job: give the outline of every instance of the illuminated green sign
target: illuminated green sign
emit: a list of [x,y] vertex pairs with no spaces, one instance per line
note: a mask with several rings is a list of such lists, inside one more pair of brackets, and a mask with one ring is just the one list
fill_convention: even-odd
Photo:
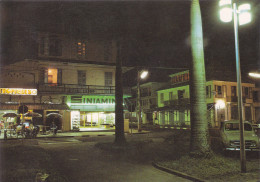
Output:
[[90,104],[113,104],[115,103],[115,99],[113,98],[83,98],[83,103]]
[[79,105],[84,104],[89,105],[93,104],[97,105],[106,104],[115,104],[115,97],[113,96],[68,96],[67,99],[67,103],[71,104],[75,104]]

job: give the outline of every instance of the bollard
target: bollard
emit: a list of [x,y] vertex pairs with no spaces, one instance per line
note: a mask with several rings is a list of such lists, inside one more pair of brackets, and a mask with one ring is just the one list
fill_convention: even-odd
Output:
[[7,140],[7,130],[4,130],[4,140]]

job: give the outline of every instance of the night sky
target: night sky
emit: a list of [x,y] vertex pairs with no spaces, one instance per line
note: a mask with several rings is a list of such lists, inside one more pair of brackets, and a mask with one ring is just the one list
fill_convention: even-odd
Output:
[[[11,47],[8,43],[10,39],[13,39],[12,32],[19,30],[20,35],[31,34],[38,31],[47,31],[71,34],[72,36],[90,39],[121,39],[123,43],[123,64],[131,66],[168,67],[166,68],[188,68],[191,61],[191,54],[189,41],[190,33],[190,1],[181,0],[177,1],[155,1],[151,2],[145,1],[112,1],[96,2],[92,1],[86,2],[72,2],[68,1],[56,2],[23,2],[1,3],[1,62],[3,63],[7,60]],[[202,14],[205,54],[205,60],[206,68],[209,69],[222,71],[223,67],[227,70],[235,70],[234,32],[233,23],[222,23],[218,17],[218,1],[208,1],[204,0],[200,1]],[[259,68],[260,54],[259,44],[260,40],[259,17],[259,5],[257,0],[252,0],[253,8],[253,22],[240,28],[239,30],[241,65],[242,69],[248,70],[254,68]],[[16,60],[8,60],[12,62]]]

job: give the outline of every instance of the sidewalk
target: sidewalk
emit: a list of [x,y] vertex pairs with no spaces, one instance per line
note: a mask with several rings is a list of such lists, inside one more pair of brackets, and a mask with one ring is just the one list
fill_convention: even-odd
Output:
[[[39,133],[36,138],[40,138],[63,137],[79,137],[93,135],[113,135],[115,134],[115,130],[113,129],[96,129],[98,128],[90,129],[92,128],[82,131],[75,131],[61,132],[57,131],[59,132],[55,135],[52,134],[47,132],[46,134],[41,134]],[[126,134],[141,134],[148,133],[151,131],[144,131],[138,132],[138,130],[134,129],[131,131],[130,129],[128,133],[127,131]],[[12,134],[11,137],[8,130],[7,139],[17,139],[17,135],[16,134]],[[0,140],[4,140],[4,132],[3,129],[0,136]],[[18,136],[18,139],[22,137],[20,136]]]

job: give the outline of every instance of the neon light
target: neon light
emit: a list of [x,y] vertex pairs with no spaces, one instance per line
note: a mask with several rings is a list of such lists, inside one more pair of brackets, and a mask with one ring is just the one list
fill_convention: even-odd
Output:
[[37,89],[31,89],[15,88],[0,88],[0,94],[3,95],[37,95]]

